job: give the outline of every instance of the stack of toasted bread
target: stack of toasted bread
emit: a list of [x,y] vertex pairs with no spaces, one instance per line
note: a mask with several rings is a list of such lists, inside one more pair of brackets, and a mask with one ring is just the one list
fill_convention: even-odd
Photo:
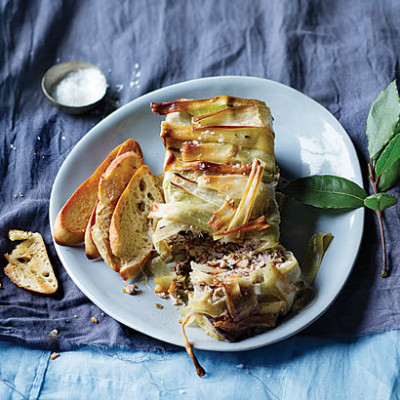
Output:
[[57,244],[70,246],[84,243],[87,257],[93,259],[101,257],[112,269],[120,273],[124,280],[133,278],[150,257],[153,247],[152,238],[154,222],[147,218],[152,202],[164,202],[162,192],[157,185],[153,176],[148,166],[144,164],[143,154],[138,143],[132,139],[129,139],[115,148],[88,179],[77,189],[62,208],[57,216],[54,226],[54,238]]

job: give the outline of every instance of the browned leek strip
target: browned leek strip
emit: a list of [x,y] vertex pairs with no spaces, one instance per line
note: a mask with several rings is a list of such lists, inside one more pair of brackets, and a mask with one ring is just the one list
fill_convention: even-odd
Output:
[[250,175],[252,163],[242,164],[220,164],[211,162],[203,161],[184,162],[178,159],[177,154],[170,150],[167,150],[164,165],[164,172],[171,171],[175,172],[192,171],[197,171],[215,173],[220,174]]
[[185,331],[185,326],[188,322],[192,315],[189,315],[182,323],[182,333],[183,335],[185,348],[188,354],[192,360],[197,372],[198,376],[201,377],[205,375],[206,373],[202,366],[199,363],[193,351],[193,348],[189,341]]
[[[220,231],[215,234],[218,235],[227,235],[235,233],[241,233],[253,231],[260,231],[269,228],[270,226],[266,220],[265,216],[264,215],[254,220],[242,225],[227,231]],[[210,223],[209,224],[211,227]]]
[[174,112],[187,112],[193,115],[200,115],[212,113],[222,110],[226,108],[238,105],[257,104],[263,104],[260,101],[251,99],[244,99],[225,95],[215,97],[197,100],[177,100],[168,102],[156,103],[151,103],[151,108],[154,113],[161,115],[165,115]]
[[166,148],[180,148],[183,142],[188,141],[197,141],[200,143],[222,143],[236,145],[255,150],[263,150],[273,155],[274,139],[274,135],[273,131],[264,127],[256,127],[248,126],[244,127],[230,126],[218,126],[196,127],[177,125],[163,121],[161,128],[161,137]]
[[174,139],[182,141],[189,140],[194,140],[194,136],[192,139],[192,127],[190,126],[173,124],[164,120],[161,124],[161,131],[160,136],[162,139],[164,146],[166,146],[168,142]]
[[188,163],[180,168],[181,171],[198,171],[215,173],[226,174],[249,175],[251,171],[251,164],[219,164],[207,162],[199,161],[195,161],[197,162]]
[[211,114],[198,116],[192,118],[192,122],[194,129],[201,127],[227,126],[238,127],[248,127],[252,126],[259,127],[266,127],[271,128],[271,115],[269,109],[264,105],[246,105],[244,106],[239,106],[225,109]]
[[216,190],[220,195],[224,197],[228,196],[233,199],[241,199],[248,180],[248,177],[244,175],[203,175],[198,177],[197,182],[200,188]]
[[276,266],[272,263],[271,262],[270,266],[277,279],[277,280],[281,282],[283,288],[287,293],[294,292],[297,290],[297,286],[288,279],[285,275],[280,272]]
[[239,150],[238,146],[229,144],[219,143],[209,143],[187,142],[183,142],[182,146],[180,150],[183,162],[200,161],[224,163],[232,162]]
[[266,163],[265,169],[270,177],[275,172],[275,161],[274,157],[270,157],[265,151],[240,148],[240,146],[216,143],[206,143],[184,142],[180,148],[170,148],[167,150],[173,152],[178,160],[182,162],[190,162],[199,161],[223,164],[244,164],[251,163],[256,157]]
[[[239,226],[246,224],[249,220],[260,186],[263,174],[264,168],[264,164],[261,160],[255,159],[252,166],[252,170],[250,175],[242,198],[240,202],[236,212],[231,221],[229,225],[228,230],[229,231]],[[234,235],[237,237],[241,237],[243,234],[239,233]]]
[[227,228],[235,213],[237,208],[234,205],[234,201],[225,201],[222,207],[215,212],[212,217],[208,222],[208,224],[214,232],[221,231]]
[[197,184],[184,179],[175,177],[175,181],[170,181],[171,184],[192,195],[204,201],[219,207],[223,206],[224,200],[216,193],[218,192],[207,189],[203,189],[199,188]]
[[254,293],[251,282],[241,281],[237,279],[232,279],[221,282],[221,286],[226,297],[226,303],[228,311],[234,322],[237,322],[257,312],[259,308],[257,297]]

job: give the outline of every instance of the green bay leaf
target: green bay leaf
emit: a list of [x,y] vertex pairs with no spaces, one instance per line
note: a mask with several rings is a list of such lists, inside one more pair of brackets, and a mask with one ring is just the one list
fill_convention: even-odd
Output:
[[385,191],[393,187],[400,178],[400,160],[397,160],[392,166],[388,168],[383,171],[378,182],[378,189],[381,191]]
[[375,159],[390,139],[394,136],[399,118],[400,114],[400,105],[396,81],[392,81],[378,96],[371,106],[367,120],[367,127],[366,132],[368,140],[368,149],[370,158]]
[[345,209],[352,209],[364,206],[364,199],[368,196],[364,189],[355,183],[347,179],[335,176],[327,175],[315,175],[310,177],[300,178],[295,180],[280,188],[279,191],[296,200],[315,207],[322,208]]
[[368,196],[364,201],[365,206],[373,210],[378,210],[382,211],[387,208],[391,207],[397,204],[398,203],[398,199],[390,194],[386,193],[379,193]]
[[375,168],[375,172],[376,176],[380,176],[383,172],[391,167],[394,163],[400,159],[400,135],[396,135],[395,137],[391,139],[386,147],[379,157],[376,163]]

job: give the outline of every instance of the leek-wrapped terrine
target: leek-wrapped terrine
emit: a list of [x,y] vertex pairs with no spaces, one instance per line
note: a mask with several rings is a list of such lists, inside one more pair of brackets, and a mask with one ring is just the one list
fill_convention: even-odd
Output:
[[301,272],[296,258],[279,243],[280,213],[274,192],[279,178],[279,170],[275,163],[274,144],[274,134],[270,110],[263,101],[224,96],[212,98],[199,100],[179,100],[151,105],[153,112],[167,117],[161,124],[161,137],[166,149],[163,186],[166,204],[153,203],[149,217],[158,220],[153,240],[155,248],[165,262],[171,263],[174,274],[165,285],[159,285],[157,293],[172,296],[177,303],[183,304],[182,315],[192,323],[196,323],[210,335],[221,340],[236,341],[276,326],[281,318],[291,310],[295,301],[304,291],[300,278]]

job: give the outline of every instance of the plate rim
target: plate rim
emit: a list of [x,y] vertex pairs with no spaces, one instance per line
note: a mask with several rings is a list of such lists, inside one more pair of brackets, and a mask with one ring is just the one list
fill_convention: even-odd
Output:
[[[108,308],[107,302],[98,299],[91,295],[69,267],[61,251],[63,247],[55,244],[53,233],[55,217],[58,211],[55,210],[54,199],[56,195],[55,190],[59,183],[70,159],[74,156],[75,150],[87,141],[100,130],[104,125],[111,124],[115,121],[122,120],[129,115],[129,109],[147,101],[150,98],[172,89],[181,88],[201,82],[217,80],[242,80],[266,82],[281,87],[285,90],[293,91],[297,95],[305,96],[315,106],[328,113],[343,131],[345,140],[354,152],[356,165],[356,177],[355,181],[363,186],[361,167],[357,152],[349,135],[337,118],[324,106],[309,96],[294,88],[277,81],[255,76],[229,75],[222,75],[220,76],[214,76],[204,77],[178,82],[152,91],[144,94],[130,101],[126,104],[117,109],[97,123],[79,139],[64,160],[56,175],[52,187],[49,204],[49,220],[53,243],[58,257],[62,265],[74,283],[87,298],[97,306],[118,322],[152,338],[181,347],[183,347],[183,344],[172,340],[167,340],[160,335],[154,334],[150,334],[131,324],[127,324],[122,317],[120,317]],[[358,225],[359,237],[357,249],[353,254],[353,258],[348,272],[346,277],[342,282],[339,289],[326,307],[317,314],[306,324],[293,331],[271,340],[261,343],[248,344],[244,346],[240,342],[230,343],[237,346],[231,348],[218,348],[201,345],[193,347],[199,350],[226,352],[246,351],[274,344],[285,340],[295,335],[308,327],[329,310],[342,291],[348,280],[353,270],[359,254],[364,233],[365,215],[365,209],[358,210],[360,220]],[[219,342],[214,339],[217,345]]]

